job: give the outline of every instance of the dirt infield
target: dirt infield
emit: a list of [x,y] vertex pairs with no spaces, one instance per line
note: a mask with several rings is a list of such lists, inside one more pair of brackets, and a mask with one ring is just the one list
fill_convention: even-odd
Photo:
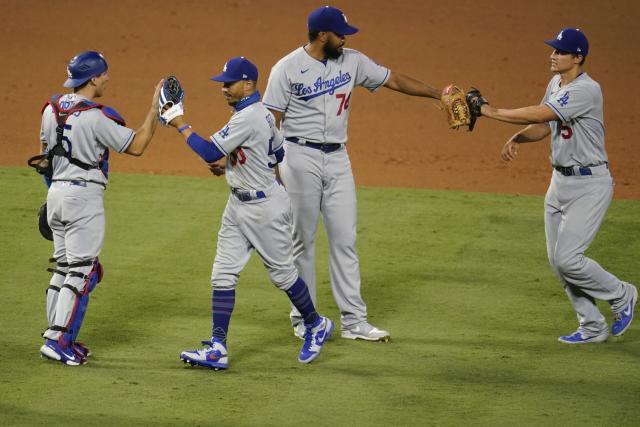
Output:
[[[323,3],[308,1],[215,0],[169,1],[68,1],[2,0],[0,11],[5,18],[2,31],[0,82],[3,96],[0,165],[24,165],[26,159],[38,151],[39,109],[50,95],[62,90],[67,60],[80,50],[101,50],[109,61],[110,85],[102,102],[115,107],[134,129],[143,120],[156,82],[165,75],[177,74],[185,84],[187,119],[201,134],[212,133],[227,120],[229,112],[216,85],[208,80],[230,56],[245,55],[256,63],[261,71],[259,86],[264,91],[270,67],[281,57],[306,41],[306,14]],[[601,84],[605,97],[605,119],[610,164],[617,183],[616,198],[640,199],[640,149],[635,135],[639,109],[640,47],[640,3],[633,1],[564,1],[561,8],[556,1],[459,1],[454,8],[450,2],[365,0],[332,3],[345,11],[351,23],[362,30],[347,39],[347,47],[358,49],[383,65],[441,88],[452,81],[464,87],[479,86],[493,105],[509,108],[539,103],[551,74],[548,70],[549,48],[541,42],[566,26],[580,26],[590,38],[591,50],[585,69]],[[352,103],[349,149],[358,185],[416,187],[543,194],[549,181],[548,141],[523,147],[518,161],[507,165],[499,159],[500,147],[519,127],[481,120],[473,133],[448,131],[443,113],[431,101],[403,96],[385,89],[373,95],[359,88]],[[208,175],[208,170],[173,131],[161,128],[145,157],[113,156],[112,170],[160,174]]]

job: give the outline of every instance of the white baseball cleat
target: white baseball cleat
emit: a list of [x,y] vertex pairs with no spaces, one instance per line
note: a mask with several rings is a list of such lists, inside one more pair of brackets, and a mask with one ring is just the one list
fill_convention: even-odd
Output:
[[363,322],[353,325],[342,327],[341,337],[354,340],[359,339],[370,341],[374,341],[389,342],[391,339],[390,333],[384,330],[380,330],[367,322]]
[[210,368],[216,370],[223,370],[228,368],[228,352],[225,344],[213,338],[212,341],[202,341],[207,347],[203,349],[184,351],[180,354],[180,358],[183,362],[192,366],[196,365]]

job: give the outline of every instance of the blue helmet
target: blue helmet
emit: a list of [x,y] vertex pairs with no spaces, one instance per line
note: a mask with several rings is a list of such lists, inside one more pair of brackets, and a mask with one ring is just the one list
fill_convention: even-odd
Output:
[[80,86],[95,76],[99,75],[107,71],[108,67],[107,63],[102,54],[95,51],[85,51],[72,58],[68,65],[67,70],[68,78],[63,85],[64,87],[73,88]]

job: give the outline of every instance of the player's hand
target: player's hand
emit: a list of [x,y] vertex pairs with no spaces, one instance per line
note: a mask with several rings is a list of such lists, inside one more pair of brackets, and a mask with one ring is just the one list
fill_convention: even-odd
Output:
[[172,127],[179,128],[187,124],[183,114],[174,118],[170,121],[169,120],[168,125]]
[[158,110],[159,106],[159,94],[165,79],[161,79],[159,83],[157,84],[152,100],[151,108],[154,112],[154,113]]
[[513,138],[512,138],[506,142],[502,149],[501,156],[502,160],[506,161],[510,161],[515,160],[518,154],[519,143],[515,142]]
[[216,176],[220,176],[225,174],[226,162],[226,158],[224,157],[214,162],[208,163],[209,170]]

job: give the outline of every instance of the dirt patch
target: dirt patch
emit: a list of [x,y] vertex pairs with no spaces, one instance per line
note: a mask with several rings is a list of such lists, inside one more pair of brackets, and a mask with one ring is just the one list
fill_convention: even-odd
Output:
[[[210,134],[226,122],[229,112],[216,85],[208,80],[232,56],[245,55],[257,64],[261,73],[260,88],[264,91],[270,67],[281,57],[306,41],[306,15],[320,4],[309,1],[140,1],[94,2],[4,0],[0,5],[3,18],[0,79],[3,94],[0,165],[24,165],[25,159],[38,151],[39,109],[51,94],[63,91],[66,63],[73,54],[86,49],[102,50],[109,62],[111,82],[103,102],[116,108],[135,129],[146,113],[155,82],[172,72],[181,78],[187,91],[186,110],[189,121],[201,134]],[[360,50],[381,64],[440,88],[453,81],[464,87],[480,87],[494,106],[515,107],[539,103],[550,76],[548,69],[549,48],[541,42],[566,26],[579,26],[589,37],[592,50],[585,69],[604,88],[608,151],[618,198],[640,198],[640,150],[635,133],[640,100],[634,93],[640,85],[639,28],[640,3],[628,0],[613,3],[594,1],[565,1],[561,9],[555,1],[526,2],[493,0],[435,4],[418,0],[396,1],[343,1],[336,4],[361,31],[347,39],[347,46]],[[430,101],[404,96],[385,89],[373,95],[360,88],[353,95],[348,145],[357,182],[367,186],[418,187],[532,194],[544,194],[550,177],[549,140],[523,147],[518,161],[507,165],[499,159],[500,147],[520,127],[481,120],[473,133],[449,131],[442,113]],[[208,170],[172,130],[160,129],[145,157],[113,156],[112,171],[160,174],[208,175]]]

